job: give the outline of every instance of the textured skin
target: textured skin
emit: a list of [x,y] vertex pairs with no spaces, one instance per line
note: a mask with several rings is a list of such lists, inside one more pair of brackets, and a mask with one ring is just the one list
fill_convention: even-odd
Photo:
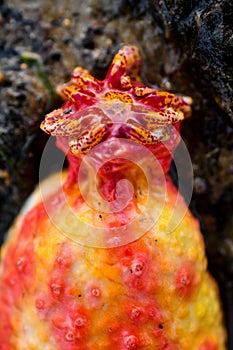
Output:
[[[110,350],[113,346],[117,350],[191,350],[225,350],[225,332],[222,322],[222,314],[216,285],[208,273],[203,241],[198,223],[187,209],[185,202],[172,183],[167,173],[171,160],[171,153],[179,140],[175,136],[181,119],[190,112],[190,100],[154,90],[144,94],[148,89],[131,78],[138,80],[140,58],[135,47],[125,47],[116,56],[104,82],[98,82],[85,71],[79,68],[75,70],[71,82],[61,89],[69,99],[62,108],[48,115],[42,127],[48,132],[58,136],[58,144],[68,155],[70,164],[68,174],[64,172],[61,186],[59,174],[47,179],[42,185],[46,197],[42,203],[38,189],[30,198],[15,223],[2,250],[2,260],[0,271],[0,350],[44,349],[49,350]],[[104,165],[99,171],[99,191],[110,204],[116,197],[116,184],[121,179],[127,178],[134,187],[134,196],[123,210],[108,213],[90,208],[81,195],[77,177],[82,155],[90,150],[102,140],[115,140],[124,133],[125,137],[147,146],[158,159],[165,175],[166,191],[165,206],[162,195],[161,176],[150,170],[153,175],[152,189],[155,196],[149,211],[153,213],[161,208],[161,214],[153,226],[141,237],[128,244],[112,248],[101,248],[84,246],[73,241],[62,233],[58,228],[73,225],[76,237],[84,235],[95,235],[95,227],[113,228],[123,226],[146,206],[148,193],[147,182],[141,170],[129,161],[115,160]],[[128,122],[128,111],[117,128],[113,128],[114,122],[108,118],[120,116],[116,111],[129,108],[142,108],[142,125],[134,127],[135,120]],[[93,226],[92,232],[86,233],[68,216],[67,203],[76,217]],[[167,128],[166,147],[152,134],[162,126]],[[174,229],[169,232],[168,227],[175,208],[176,213],[172,220]],[[101,123],[90,118],[90,107],[92,115],[102,118]],[[166,127],[172,123],[178,123],[173,131]],[[140,88],[140,98],[135,96],[135,91]],[[83,183],[88,187],[88,178],[82,178]],[[150,112],[147,105],[150,101]],[[118,84],[123,81],[123,87]]]
[[[176,188],[168,181],[168,205],[164,210],[156,227],[137,241],[122,247],[110,249],[102,249],[83,247],[71,242],[52,226],[41,204],[35,206],[31,203],[32,209],[18,219],[11,233],[11,237],[3,251],[3,264],[1,274],[1,322],[4,326],[0,328],[1,349],[110,349],[113,343],[116,349],[194,349],[202,350],[224,349],[224,332],[221,321],[221,313],[215,284],[206,271],[206,260],[198,223],[188,211],[182,222],[172,234],[168,235],[165,230],[167,220],[174,204]],[[99,217],[94,213],[88,213],[88,220],[100,221]],[[77,197],[77,190],[70,189],[74,203]],[[56,179],[52,178],[49,182],[49,187],[56,185]],[[89,209],[82,203],[82,214]],[[180,208],[185,205],[180,197]]]

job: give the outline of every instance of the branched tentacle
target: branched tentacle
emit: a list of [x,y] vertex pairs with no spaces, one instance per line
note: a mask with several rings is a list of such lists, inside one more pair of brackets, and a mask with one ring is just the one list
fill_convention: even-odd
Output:
[[167,125],[159,127],[158,127],[152,131],[147,129],[143,127],[139,124],[134,122],[135,121],[131,121],[127,123],[122,127],[122,132],[123,132],[125,136],[134,141],[144,145],[154,145],[162,141],[166,141],[169,139],[170,133],[169,129]]
[[[142,62],[141,57],[137,48],[133,46],[125,46],[116,54],[109,69],[105,80],[101,81],[91,76],[87,70],[77,67],[73,71],[70,82],[69,82],[58,89],[59,93],[68,101],[62,107],[47,115],[41,126],[44,131],[52,135],[60,137],[67,137],[67,146],[73,154],[77,155],[81,153],[86,153],[101,141],[109,131],[109,137],[114,136],[124,135],[128,138],[145,145],[155,145],[160,142],[168,141],[172,136],[172,129],[169,127],[174,124],[178,124],[185,118],[189,116],[192,102],[191,98],[176,95],[145,86],[140,81],[140,74]],[[65,141],[60,142],[63,145]]]
[[134,46],[124,46],[115,56],[109,69],[106,79],[107,83],[110,88],[125,89],[131,87],[131,78],[136,81],[141,81],[140,75],[142,63],[142,60],[138,49]]
[[70,138],[69,145],[72,154],[75,155],[86,154],[94,147],[101,142],[105,135],[107,134],[108,130],[108,126],[104,124],[100,124],[100,125],[94,127],[89,130],[84,132],[83,134],[78,137]]

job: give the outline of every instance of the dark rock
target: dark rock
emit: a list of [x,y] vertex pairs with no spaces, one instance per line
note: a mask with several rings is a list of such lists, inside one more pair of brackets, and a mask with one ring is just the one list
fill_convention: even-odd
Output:
[[200,80],[210,89],[218,105],[233,118],[233,43],[232,39],[233,31],[232,25],[233,5],[232,1],[228,0],[221,1],[217,0],[209,1],[203,1],[167,0],[155,1],[151,0],[150,3],[153,10],[153,14],[158,22],[163,26],[167,39],[172,38],[182,50],[185,59],[190,65],[196,80]]

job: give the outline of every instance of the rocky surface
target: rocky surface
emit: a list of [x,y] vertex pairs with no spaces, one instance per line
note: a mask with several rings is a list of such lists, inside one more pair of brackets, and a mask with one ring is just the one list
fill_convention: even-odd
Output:
[[39,130],[39,124],[46,112],[59,105],[60,101],[54,98],[54,90],[56,86],[68,80],[70,73],[75,66],[79,65],[88,69],[98,78],[103,78],[111,59],[120,46],[125,43],[135,44],[140,48],[144,61],[144,81],[148,84],[170,91],[191,96],[194,100],[193,115],[183,124],[182,134],[191,155],[194,171],[194,193],[191,205],[201,218],[211,267],[223,290],[223,302],[232,301],[233,275],[233,233],[232,210],[233,159],[232,150],[233,143],[232,108],[232,1],[216,1],[153,0],[147,1],[115,0],[109,3],[103,0],[91,0],[78,2],[73,0],[54,2],[42,1],[11,0],[0,2],[0,68],[1,109],[0,114],[0,208],[1,212],[0,229],[3,236],[26,197],[31,191],[37,180],[39,160],[46,138]]

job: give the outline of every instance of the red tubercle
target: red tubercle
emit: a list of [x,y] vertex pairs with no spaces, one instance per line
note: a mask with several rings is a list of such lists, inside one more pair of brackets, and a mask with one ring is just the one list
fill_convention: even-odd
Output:
[[63,253],[59,255],[56,260],[58,266],[61,270],[68,269],[70,267],[72,260],[70,257]]
[[154,327],[158,328],[163,329],[163,316],[161,308],[158,306],[154,299],[150,299],[149,297],[145,298],[140,301],[128,302],[125,307],[126,313],[131,321],[135,324],[140,325],[138,324],[143,324],[149,322],[149,323],[153,322]]
[[81,314],[79,315],[77,315],[74,321],[74,325],[76,328],[80,328],[85,326],[87,324],[87,320],[86,316],[85,316]]
[[89,322],[88,321],[88,316],[86,311],[84,307],[82,306],[78,306],[76,307],[70,308],[68,311],[69,316],[72,322],[72,326],[76,329],[83,329],[87,327]]
[[57,268],[62,272],[65,270],[69,269],[74,261],[74,256],[71,248],[68,244],[64,243],[62,243],[59,248],[58,251],[57,255],[55,259],[55,268]]
[[140,342],[139,338],[136,335],[132,334],[126,334],[124,335],[123,336],[123,340],[124,348],[130,350],[135,350],[139,348]]
[[64,335],[64,337],[65,341],[69,342],[73,342],[72,343],[77,341],[77,338],[75,334],[72,330],[68,329],[67,329]]
[[60,276],[53,276],[50,280],[48,286],[49,284],[49,287],[52,297],[57,300],[61,300],[63,296],[65,288],[65,284],[63,278]]
[[58,300],[55,300],[51,294],[46,291],[43,290],[43,291],[38,292],[35,297],[34,302],[35,311],[37,312],[39,319],[43,322],[45,322],[47,320],[52,321],[54,313],[54,311],[56,308]]
[[28,259],[24,256],[20,256],[17,261],[16,263],[16,267],[19,272],[20,273],[22,274],[26,272],[28,264]]
[[38,310],[45,310],[47,306],[47,304],[45,300],[45,298],[40,296],[41,297],[36,297],[35,302],[35,306],[37,309]]
[[176,274],[175,282],[175,286],[178,293],[181,297],[190,297],[194,289],[195,283],[195,275],[194,271],[190,266],[184,265],[180,267]]
[[[89,283],[91,284],[87,284],[86,288],[79,294],[75,296],[76,300],[78,300],[80,306],[82,305],[82,301],[84,301],[86,306],[91,309],[95,309],[99,307],[101,304],[103,300],[103,292],[100,287],[97,284],[93,283]],[[79,299],[78,295],[82,295],[81,296]]]
[[137,300],[133,301],[127,300],[124,306],[124,310],[129,320],[134,324],[138,326],[139,326],[145,323],[147,319],[146,310],[146,308],[143,302],[135,301]]
[[93,300],[99,300],[97,299],[101,298],[101,291],[100,287],[95,284],[92,284],[88,286],[86,290],[86,296],[89,300],[89,298]]
[[140,333],[140,329],[134,326],[120,322],[120,323],[112,325],[109,331],[109,335],[111,340],[111,344],[114,344],[115,349],[118,350],[136,350],[141,348],[143,344]]
[[148,267],[148,257],[145,255],[139,254],[141,255],[135,256],[133,260],[130,268],[130,272],[139,277],[144,275]]
[[161,329],[163,329],[163,326],[161,326],[163,323],[163,314],[161,309],[154,300],[152,300],[148,302],[147,309],[147,316],[151,321],[152,319],[157,326]]
[[123,283],[130,289],[128,290],[132,290],[142,291],[144,294],[155,289],[157,285],[156,278],[153,271],[149,268],[150,267],[150,259],[146,252],[134,251],[131,256],[124,257],[123,256],[119,262],[119,267],[121,271],[122,279]]

